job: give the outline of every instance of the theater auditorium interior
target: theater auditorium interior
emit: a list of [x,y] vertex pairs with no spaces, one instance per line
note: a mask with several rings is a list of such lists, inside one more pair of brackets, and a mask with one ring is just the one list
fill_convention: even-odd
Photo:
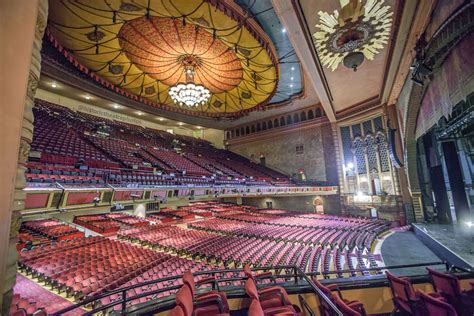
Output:
[[1,70],[0,239],[0,315],[84,315],[257,316],[474,315],[474,0],[1,0],[0,5]]

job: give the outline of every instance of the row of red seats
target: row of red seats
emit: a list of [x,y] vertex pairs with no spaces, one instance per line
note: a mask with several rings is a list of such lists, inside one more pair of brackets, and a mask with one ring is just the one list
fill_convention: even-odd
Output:
[[[187,271],[183,276],[183,285],[176,294],[176,305],[169,313],[170,316],[227,316],[231,313],[226,293],[219,291],[218,280],[214,277],[205,278],[196,282],[191,272]],[[251,301],[248,311],[248,315],[255,316],[268,316],[277,315],[294,316],[301,315],[300,308],[292,304],[286,291],[283,287],[277,286],[267,286],[257,290],[257,282],[263,278],[267,277],[269,274],[255,275],[247,265],[243,270],[247,279],[245,283],[245,290]],[[198,293],[197,288],[207,284],[213,284],[211,290],[204,293]]]
[[114,234],[119,231],[121,227],[120,223],[112,219],[108,218],[104,215],[87,215],[85,216],[75,216],[73,222],[77,224],[104,235],[110,235]]
[[409,279],[404,277],[398,277],[387,271],[386,273],[392,292],[392,298],[395,307],[393,313],[397,312],[407,313],[413,315],[428,315],[465,316],[474,315],[474,282],[471,282],[471,289],[467,290],[462,290],[458,279],[453,274],[444,273],[428,268],[427,268],[433,288],[435,292],[429,294],[419,290],[415,290]]
[[41,220],[28,221],[24,222],[23,221],[21,229],[28,230],[31,232],[35,232],[43,236],[53,240],[63,240],[83,237],[84,233],[79,231],[78,229],[69,225],[65,224],[60,221],[56,219],[45,219]]
[[23,298],[18,294],[13,294],[12,300],[9,311],[11,316],[26,316],[30,315],[35,316],[48,316],[44,308],[45,307],[40,307],[34,302],[32,302],[27,299]]
[[81,299],[86,296],[93,296],[118,287],[157,265],[168,255],[126,243],[115,241],[102,237],[90,237],[77,239],[36,248],[32,250],[20,253],[18,264],[21,270],[25,273],[47,284],[61,292],[65,291],[68,296],[72,296],[76,299]]

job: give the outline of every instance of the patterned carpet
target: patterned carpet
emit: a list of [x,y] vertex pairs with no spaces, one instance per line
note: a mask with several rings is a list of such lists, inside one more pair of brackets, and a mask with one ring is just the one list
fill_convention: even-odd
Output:
[[[32,281],[20,274],[17,274],[16,283],[14,287],[14,293],[17,294],[31,302],[36,302],[37,307],[44,307],[49,315],[50,314],[72,305],[72,303],[64,298],[49,291]],[[64,315],[70,316],[81,315],[87,311],[80,309],[75,310],[65,314]]]

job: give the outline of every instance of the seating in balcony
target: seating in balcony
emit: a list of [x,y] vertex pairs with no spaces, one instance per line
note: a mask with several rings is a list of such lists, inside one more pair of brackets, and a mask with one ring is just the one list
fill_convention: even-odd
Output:
[[[288,178],[280,173],[258,164],[251,162],[247,159],[229,151],[215,148],[208,142],[196,138],[178,135],[94,116],[86,113],[77,112],[42,100],[36,100],[36,105],[34,109],[35,125],[32,147],[33,154],[30,163],[30,170],[27,174],[27,180],[31,183],[60,183],[91,186],[107,183],[110,179],[116,185],[118,177],[102,177],[86,171],[101,170],[102,175],[112,173],[119,174],[123,173],[149,172],[149,177],[163,176],[172,180],[181,177],[180,183],[174,181],[174,185],[194,183],[196,177],[200,177],[203,182],[221,185],[237,185],[245,183],[252,185],[270,185],[273,181],[277,185],[292,185]],[[78,165],[85,166],[87,170],[74,171],[79,174],[67,174],[64,169]],[[148,181],[142,179],[135,185],[163,185],[156,179]],[[56,171],[57,166],[62,172],[58,173],[36,168],[37,161],[49,166],[51,171]]]

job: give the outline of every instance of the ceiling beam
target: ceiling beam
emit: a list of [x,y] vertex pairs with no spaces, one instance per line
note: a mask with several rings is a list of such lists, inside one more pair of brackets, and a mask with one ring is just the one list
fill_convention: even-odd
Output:
[[307,31],[299,13],[299,6],[295,0],[290,1],[286,0],[272,0],[273,7],[286,31],[289,39],[292,44],[306,74],[309,84],[305,89],[314,89],[318,96],[319,100],[325,111],[326,115],[331,122],[336,122],[335,112],[332,103],[332,99],[321,66],[311,39],[311,35]]

